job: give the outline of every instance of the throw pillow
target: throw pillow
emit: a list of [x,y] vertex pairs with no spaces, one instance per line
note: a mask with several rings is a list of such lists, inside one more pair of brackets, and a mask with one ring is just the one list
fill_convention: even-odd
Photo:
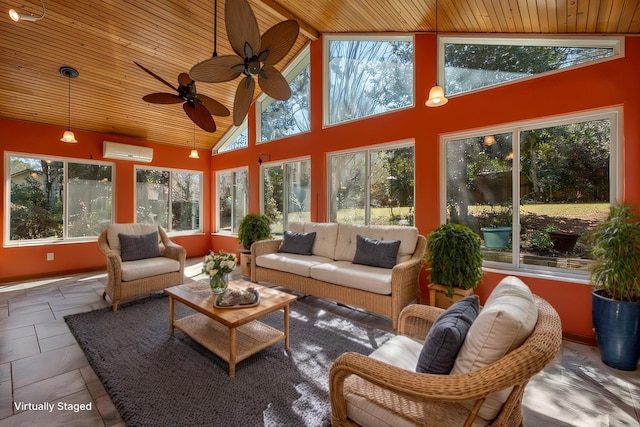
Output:
[[416,366],[416,372],[438,374],[449,374],[453,367],[459,351],[472,324],[479,314],[479,299],[477,295],[472,295],[461,299],[451,306],[439,316],[432,326],[427,336]]
[[400,240],[386,241],[371,239],[357,234],[356,251],[353,260],[353,264],[359,264],[390,269],[396,266],[397,256],[401,241]]
[[280,247],[279,252],[307,255],[312,255],[312,251],[316,236],[316,232],[312,232],[306,234],[289,231],[285,231],[283,237],[283,241]]
[[[535,299],[530,290],[521,280],[513,276],[509,276],[502,280],[489,296],[482,310],[472,325],[455,362],[451,373],[456,374],[469,372],[488,366],[522,344],[529,336],[533,330],[537,321],[538,311]],[[487,420],[492,419],[496,416],[508,396],[511,389],[507,389],[493,394],[488,397],[479,412],[479,416]],[[469,402],[468,407],[474,405]]]
[[118,234],[121,247],[121,258],[123,262],[149,258],[158,257],[160,256],[158,241],[159,239],[157,230],[148,234],[136,235]]

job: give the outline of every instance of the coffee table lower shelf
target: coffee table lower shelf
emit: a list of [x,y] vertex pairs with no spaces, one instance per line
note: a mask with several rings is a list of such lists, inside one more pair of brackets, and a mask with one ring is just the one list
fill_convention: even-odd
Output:
[[235,328],[229,328],[211,319],[203,314],[199,313],[174,321],[174,326],[229,364],[229,376],[235,376],[235,364],[280,341],[285,341],[285,333],[256,320]]

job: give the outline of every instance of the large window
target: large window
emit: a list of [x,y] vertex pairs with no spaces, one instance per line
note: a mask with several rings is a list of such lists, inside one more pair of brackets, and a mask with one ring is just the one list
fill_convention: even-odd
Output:
[[113,208],[112,165],[98,162],[80,162],[68,160],[9,154],[6,158],[6,169],[9,173],[8,186],[9,205],[9,229],[7,241],[17,243],[60,240],[98,236],[107,225],[112,222]]
[[307,158],[301,160],[291,160],[283,162],[262,164],[262,178],[263,211],[272,221],[272,234],[282,234],[290,221],[306,222],[310,221],[310,162]]
[[449,36],[440,38],[440,52],[444,52],[444,88],[447,95],[462,93],[539,74],[614,57],[622,52],[622,38],[590,38],[586,37],[562,38],[547,38],[531,37],[527,38],[484,36]]
[[372,148],[353,152],[333,154],[329,156],[329,217],[331,222],[379,225],[414,225],[414,145],[398,145]]
[[445,137],[446,191],[446,221],[466,224],[482,237],[485,261],[507,268],[523,268],[533,271],[549,270],[585,277],[592,264],[588,234],[607,217],[610,205],[618,198],[618,110],[608,110],[599,113],[569,116],[553,120],[525,123],[504,128]]
[[413,38],[409,36],[366,36],[330,35],[325,37],[324,79],[324,125],[330,125],[366,117],[412,106],[414,98],[414,72],[413,67],[414,55]]
[[216,178],[217,219],[217,232],[221,233],[236,234],[241,220],[248,212],[248,172],[246,168],[241,169],[216,172]]
[[257,112],[258,116],[256,133],[258,142],[267,142],[275,139],[310,131],[310,80],[309,49],[308,45],[284,71],[283,75],[289,83],[291,90],[291,97],[285,101],[272,99],[265,94],[259,97],[257,103]]
[[152,223],[160,225],[169,232],[185,232],[202,231],[200,218],[202,217],[202,172],[197,172],[140,167],[136,167],[136,223]]

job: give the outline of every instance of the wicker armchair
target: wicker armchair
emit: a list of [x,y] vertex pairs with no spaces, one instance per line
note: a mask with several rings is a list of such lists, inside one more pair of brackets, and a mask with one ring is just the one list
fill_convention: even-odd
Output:
[[[393,420],[389,425],[400,426],[517,426],[524,425],[521,405],[524,389],[530,378],[541,370],[557,356],[561,345],[562,334],[559,316],[547,302],[537,297],[538,319],[532,334],[522,345],[487,367],[464,374],[450,375],[437,375],[411,372],[357,353],[344,353],[334,363],[330,372],[330,392],[332,415],[332,426],[353,426],[359,424],[348,418],[352,399],[358,399],[373,403],[378,414],[385,413],[381,418]],[[398,334],[424,340],[432,324],[443,310],[435,307],[414,304],[406,307],[400,315]],[[476,415],[488,395],[510,387],[514,387],[494,420],[484,420]]]
[[[98,236],[98,246],[106,258],[108,278],[102,297],[110,296],[113,311],[117,311],[119,302],[127,299],[152,293],[174,285],[182,284],[184,280],[184,268],[186,256],[186,252],[183,247],[172,242],[162,227],[148,224],[111,224]],[[144,234],[158,230],[160,257],[123,262],[120,253],[120,243],[118,239],[118,233],[129,234]]]

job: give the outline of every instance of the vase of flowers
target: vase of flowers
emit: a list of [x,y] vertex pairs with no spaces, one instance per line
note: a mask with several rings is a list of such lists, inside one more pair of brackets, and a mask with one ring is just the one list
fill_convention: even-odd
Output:
[[235,269],[237,260],[235,254],[233,254],[221,251],[217,253],[212,251],[204,258],[203,263],[202,272],[210,277],[209,281],[211,289],[214,294],[221,294],[227,289],[229,278],[229,274]]

